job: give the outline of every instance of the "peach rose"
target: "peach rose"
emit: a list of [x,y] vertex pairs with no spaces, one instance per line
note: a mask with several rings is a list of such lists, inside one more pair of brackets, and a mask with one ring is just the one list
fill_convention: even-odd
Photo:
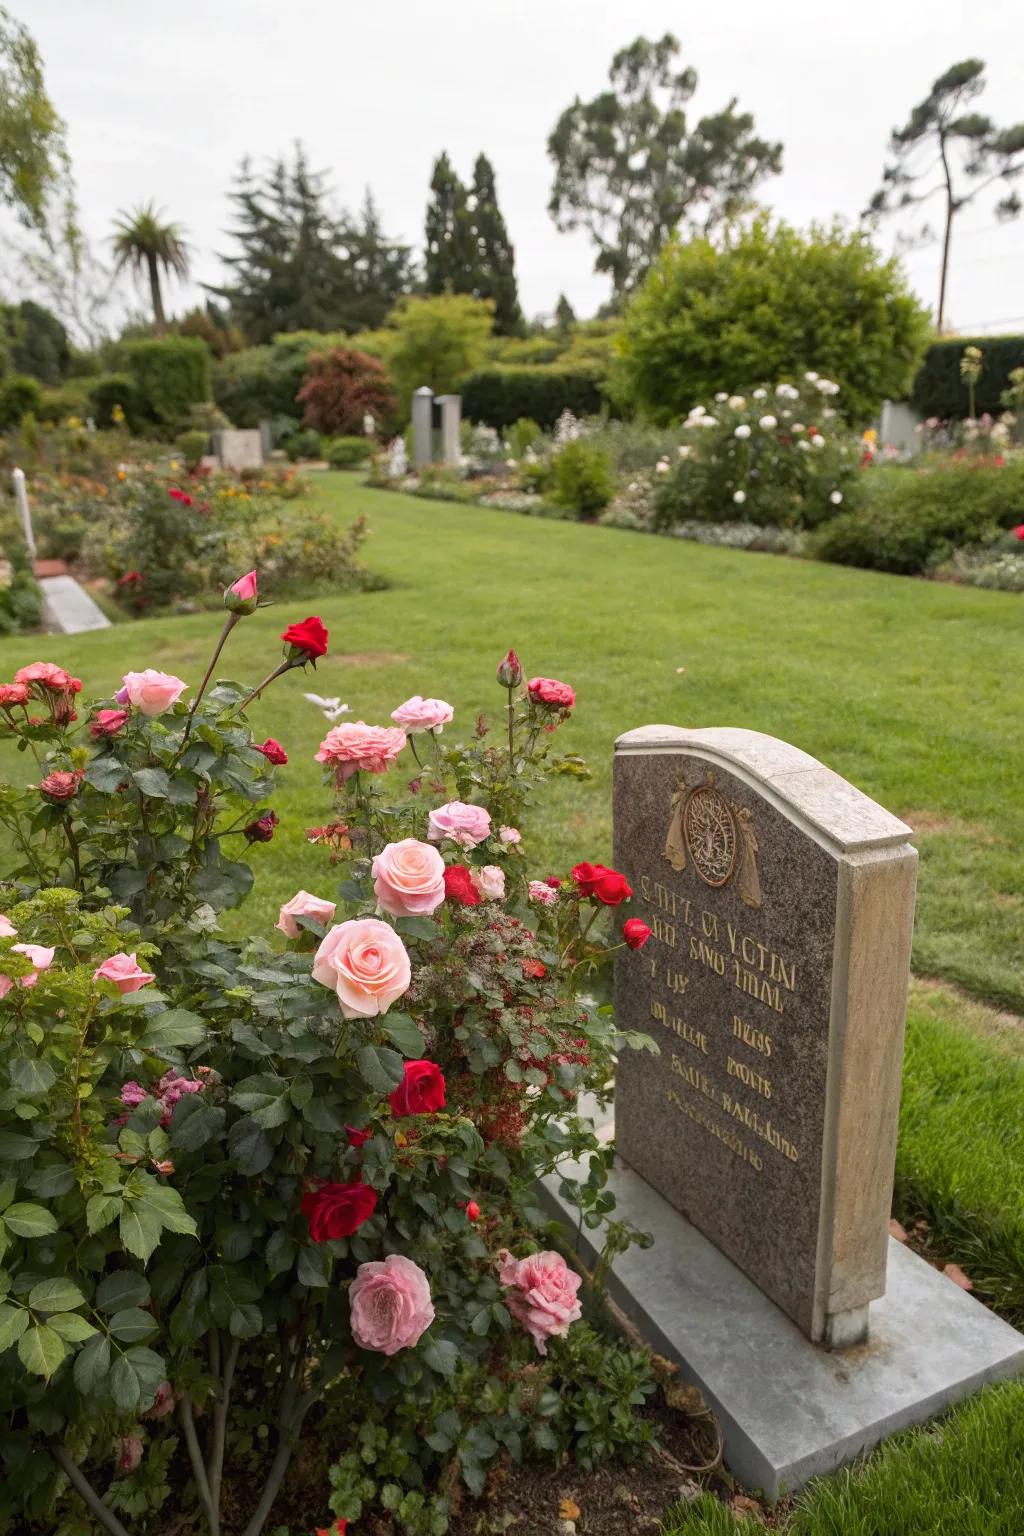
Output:
[[443,902],[445,896],[444,861],[435,847],[412,838],[389,844],[374,858],[372,865],[375,895],[382,909],[394,916],[429,915]]
[[128,672],[123,679],[123,686],[116,696],[119,703],[128,702],[143,714],[152,717],[163,713],[172,708],[188,685],[176,676],[152,669],[139,672]]
[[435,1315],[427,1275],[414,1261],[397,1254],[390,1254],[383,1262],[371,1261],[360,1264],[349,1289],[349,1300],[352,1336],[358,1347],[392,1356],[402,1349],[415,1346],[434,1320]]
[[411,978],[410,958],[400,938],[390,925],[376,919],[349,920],[332,928],[323,939],[313,959],[312,975],[320,983],[336,991],[343,1015],[347,1018],[370,1017],[386,1013],[393,1003],[407,991]]
[[121,995],[137,992],[156,979],[154,974],[146,972],[138,965],[136,953],[127,954],[122,952],[110,957],[101,964],[93,974],[93,981],[104,979],[112,981]]
[[489,813],[482,807],[457,801],[453,801],[428,812],[428,838],[435,843],[449,838],[464,848],[471,849],[490,836],[491,820]]
[[571,1324],[583,1315],[576,1293],[581,1285],[581,1277],[568,1268],[563,1257],[555,1251],[543,1251],[518,1261],[505,1249],[499,1251],[499,1278],[506,1291],[503,1299],[508,1310],[533,1338],[539,1354],[547,1355],[547,1338],[566,1335]]
[[414,695],[392,712],[391,718],[408,732],[421,731],[431,731],[439,735],[444,725],[452,721],[454,714],[452,706],[442,700]]
[[471,876],[475,887],[482,898],[486,900],[503,900],[505,895],[505,873],[499,866],[488,865],[471,871]]
[[294,897],[280,908],[279,918],[275,927],[290,938],[298,938],[302,931],[295,919],[300,916],[309,918],[326,925],[334,918],[336,903],[318,897],[304,890],[300,890]]
[[360,770],[376,774],[385,772],[406,745],[406,735],[401,729],[371,726],[359,720],[332,727],[322,742],[314,760],[334,767],[339,782],[343,782]]

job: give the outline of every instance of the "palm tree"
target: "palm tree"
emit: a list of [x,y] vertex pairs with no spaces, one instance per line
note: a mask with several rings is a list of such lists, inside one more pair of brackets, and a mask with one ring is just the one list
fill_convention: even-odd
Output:
[[130,214],[122,212],[115,221],[116,233],[112,239],[115,257],[115,272],[129,267],[137,278],[145,271],[148,276],[156,333],[162,335],[166,328],[160,280],[162,271],[186,280],[189,274],[188,248],[180,224],[163,222],[162,213],[151,203],[136,208]]

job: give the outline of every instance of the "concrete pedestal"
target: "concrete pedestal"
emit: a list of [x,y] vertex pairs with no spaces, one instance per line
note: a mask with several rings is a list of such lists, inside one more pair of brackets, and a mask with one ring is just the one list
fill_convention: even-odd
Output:
[[[621,1215],[656,1239],[652,1249],[633,1248],[616,1260],[609,1293],[656,1351],[680,1363],[683,1380],[698,1386],[723,1427],[726,1464],[741,1481],[773,1501],[815,1477],[835,1470],[897,1431],[922,1422],[986,1384],[1024,1373],[1024,1337],[903,1245],[890,1240],[886,1295],[871,1304],[869,1342],[833,1353],[813,1344],[744,1274],[621,1160],[608,1181]],[[575,1233],[577,1218],[558,1194],[559,1174],[543,1181],[543,1203]],[[597,1256],[590,1234],[583,1232],[581,1257],[590,1268]],[[569,1163],[562,1170],[571,1179],[582,1173]]]

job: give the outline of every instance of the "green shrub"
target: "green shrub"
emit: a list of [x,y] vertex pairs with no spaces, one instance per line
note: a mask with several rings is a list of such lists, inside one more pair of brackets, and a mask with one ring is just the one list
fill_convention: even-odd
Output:
[[407,408],[413,391],[425,385],[437,394],[456,391],[471,372],[483,363],[493,323],[493,303],[464,294],[441,294],[424,297],[408,296],[400,301],[387,319],[395,337],[388,354],[388,370],[398,392],[403,408]]
[[310,428],[303,428],[292,434],[287,441],[286,451],[289,458],[293,463],[301,459],[321,459],[323,451],[323,442],[320,432]]
[[145,419],[157,425],[172,426],[185,417],[190,407],[208,399],[210,394],[210,354],[205,342],[196,338],[167,336],[158,340],[139,340],[122,343],[118,349],[123,365],[137,383],[140,406]]
[[770,390],[760,386],[750,397],[732,396],[694,407],[682,428],[679,450],[659,460],[655,470],[654,525],[662,529],[693,521],[720,524],[735,522],[800,530],[818,526],[858,499],[860,489],[859,452],[854,436],[841,427],[833,400],[838,400],[835,382],[815,375],[799,388],[783,383]]
[[101,374],[91,384],[89,395],[92,414],[98,426],[108,427],[115,423],[115,408],[120,407],[129,428],[137,432],[143,424],[143,409],[139,391],[134,377],[124,372]]
[[196,468],[207,451],[209,440],[209,434],[201,429],[190,429],[179,434],[176,440],[176,444],[187,466],[191,470]]
[[592,366],[570,369],[557,365],[494,367],[473,372],[462,384],[462,406],[465,417],[502,430],[522,418],[530,418],[545,430],[550,430],[565,409],[578,416],[597,415],[605,404],[601,372]]
[[553,499],[559,505],[575,512],[581,517],[593,516],[607,506],[614,493],[614,484],[609,456],[603,448],[585,438],[579,438],[564,445],[552,458],[552,471]]
[[506,433],[511,456],[517,460],[521,460],[528,449],[532,447],[542,437],[542,430],[536,421],[528,417],[519,417]]
[[91,381],[84,377],[68,381],[56,388],[44,388],[41,394],[37,414],[42,423],[50,425],[64,423],[70,416],[83,419],[92,413],[90,387]]
[[27,375],[16,374],[7,378],[0,386],[0,428],[7,428],[17,425],[24,415],[38,414],[42,395],[42,388],[37,380]]
[[920,368],[914,380],[910,398],[912,406],[923,417],[944,420],[962,419],[969,415],[969,394],[959,366],[967,346],[977,346],[982,352],[982,371],[975,390],[975,408],[978,415],[985,413],[998,416],[1003,408],[1002,393],[1010,387],[1010,375],[1014,369],[1024,366],[1024,336],[996,336],[992,337],[962,337],[934,342],[927,350]]
[[367,461],[372,454],[376,446],[373,439],[355,436],[345,436],[332,439],[325,444],[323,452],[330,467],[336,469],[351,469],[359,467]]
[[10,635],[40,627],[42,619],[42,603],[40,589],[33,575],[26,558],[16,558],[10,560],[13,568],[9,580],[0,583],[0,635]]
[[747,390],[761,379],[799,377],[808,369],[818,369],[842,385],[845,411],[852,422],[867,420],[885,400],[905,397],[931,332],[926,312],[909,290],[896,260],[884,261],[863,232],[813,226],[806,235],[762,216],[747,230],[737,232],[723,248],[702,240],[667,245],[627,310],[620,342],[622,391],[634,406],[663,424],[684,415],[694,402],[724,391]]
[[966,460],[927,468],[902,470],[897,477],[888,477],[882,489],[862,509],[840,516],[820,532],[813,548],[818,557],[828,561],[905,574],[917,574],[950,557],[955,548],[987,540],[1010,527],[1024,523],[1024,461],[998,466]]

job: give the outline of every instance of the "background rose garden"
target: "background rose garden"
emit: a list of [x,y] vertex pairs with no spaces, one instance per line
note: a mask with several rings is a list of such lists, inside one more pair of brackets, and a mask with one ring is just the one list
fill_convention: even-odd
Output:
[[[117,697],[85,707],[82,683],[54,662],[24,667],[0,692],[3,728],[33,766],[34,785],[0,794],[0,818],[23,858],[6,886],[0,944],[5,1016],[0,1144],[0,1348],[5,1399],[14,1405],[0,1444],[5,1470],[0,1515],[35,1529],[86,1530],[81,1511],[119,1536],[192,1506],[219,1533],[226,1482],[245,1480],[248,1536],[263,1529],[305,1422],[326,1448],[338,1528],[377,1505],[409,1532],[444,1532],[458,1481],[479,1493],[489,1461],[571,1450],[585,1462],[646,1445],[653,1427],[633,1411],[654,1388],[648,1361],[580,1321],[579,1278],[541,1239],[534,1181],[566,1152],[592,1155],[592,1177],[578,1192],[582,1221],[599,1226],[610,1213],[596,1139],[575,1103],[584,1088],[604,1097],[621,1037],[579,991],[612,942],[640,948],[649,934],[640,920],[620,921],[631,891],[621,876],[597,863],[528,878],[526,806],[546,774],[581,774],[580,760],[552,750],[576,703],[569,684],[524,676],[513,652],[497,668],[504,703],[492,745],[480,721],[467,744],[450,743],[451,707],[418,696],[395,708],[393,727],[347,722],[328,731],[319,753],[336,800],[330,822],[311,833],[309,885],[281,909],[282,942],[226,939],[216,914],[244,899],[254,876],[241,851],[277,836],[271,797],[286,748],[252,739],[244,708],[268,686],[325,653],[329,636],[316,617],[285,627],[283,657],[254,689],[216,676],[221,650],[259,601],[255,572],[227,589],[225,628],[198,687],[152,668],[127,674]],[[613,1222],[613,1247],[638,1236]]]

